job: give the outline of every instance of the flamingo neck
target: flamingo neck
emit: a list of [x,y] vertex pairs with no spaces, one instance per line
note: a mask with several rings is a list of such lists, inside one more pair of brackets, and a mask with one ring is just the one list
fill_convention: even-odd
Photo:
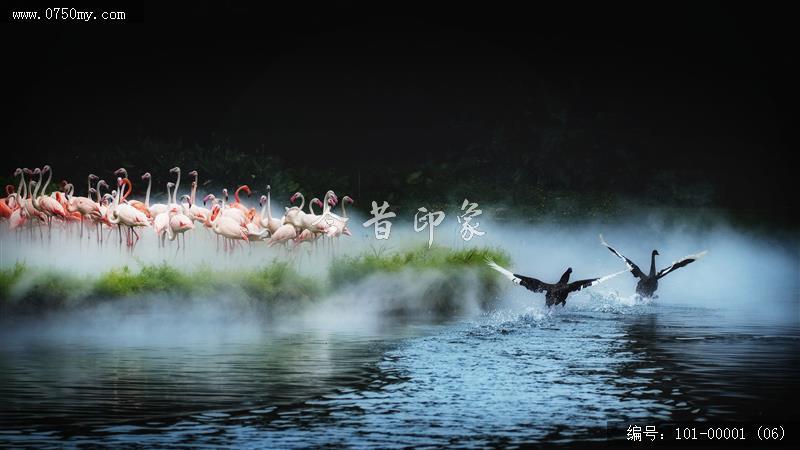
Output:
[[303,194],[302,194],[298,192],[297,194],[301,199],[301,203],[299,207],[299,210],[303,211],[302,210],[305,204],[305,200]]
[[148,179],[148,184],[146,192],[145,203],[146,208],[149,210],[149,200],[151,191],[152,179],[150,176]]
[[100,185],[102,180],[98,180],[97,187],[96,186],[97,203],[100,204],[101,202]]
[[178,167],[177,173],[177,177],[174,189],[171,203],[177,203],[176,198],[179,187],[180,179],[180,170]]
[[[46,195],[46,190],[51,181],[52,177],[52,170],[48,170],[48,177],[45,183],[42,188],[41,193],[42,195]],[[40,182],[42,176],[40,175]]]
[[129,178],[124,178],[123,181],[124,184],[127,188],[123,197],[122,198],[123,201],[126,200],[132,191],[132,183]]
[[271,223],[272,219],[271,208],[271,190],[267,190],[267,200],[266,204],[267,210],[267,215],[268,219]]
[[23,201],[27,198],[28,192],[28,187],[26,183],[24,183],[24,177],[22,181],[21,179],[20,188],[18,190],[21,196],[21,201]]
[[313,210],[314,200],[313,198],[312,200],[309,204],[309,210],[312,215],[316,215],[315,211]]
[[[27,191],[24,180],[24,172],[20,172],[20,181],[18,189],[17,187],[17,192],[20,193],[24,192],[23,191],[24,188],[27,195]],[[23,199],[25,196],[26,195],[23,195]]]
[[325,216],[329,214],[331,208],[330,203],[331,192],[330,191],[326,193],[326,194],[323,201],[323,210],[322,215]]
[[32,196],[33,203],[36,208],[38,209],[39,205],[38,193],[40,188],[42,185],[42,174],[40,171],[39,175],[39,179],[37,183],[36,187],[33,191]]
[[196,196],[197,184],[198,186],[197,179],[197,175],[195,175],[195,179],[193,183],[192,184],[192,188],[190,196],[191,203],[195,205]]

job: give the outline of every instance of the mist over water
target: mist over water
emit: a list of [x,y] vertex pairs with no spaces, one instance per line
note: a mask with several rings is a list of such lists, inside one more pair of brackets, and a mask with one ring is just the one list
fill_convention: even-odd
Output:
[[[543,219],[533,223],[480,219],[480,229],[487,233],[466,243],[460,239],[454,213],[449,212],[444,222],[434,230],[434,245],[458,248],[494,246],[510,254],[512,271],[554,283],[569,266],[573,268],[572,280],[608,275],[626,267],[600,243],[598,234],[647,272],[652,249],[659,250],[658,270],[684,256],[708,249],[707,256],[662,278],[655,300],[644,300],[635,295],[636,279],[627,273],[569,296],[565,307],[546,308],[543,297],[507,282],[489,311],[482,311],[477,271],[461,273],[462,311],[444,320],[426,310],[428,287],[446,275],[437,271],[380,273],[324,293],[308,307],[292,315],[264,317],[256,307],[230,295],[187,299],[156,293],[6,324],[0,332],[5,346],[0,353],[0,401],[12,407],[0,416],[0,442],[47,446],[91,444],[180,446],[189,443],[235,446],[256,442],[264,446],[291,448],[307,445],[447,445],[454,441],[473,448],[504,442],[550,442],[556,432],[563,443],[600,438],[607,420],[743,420],[760,411],[779,411],[785,398],[796,398],[797,356],[800,345],[800,242],[797,234],[762,234],[734,227],[723,221],[669,220],[657,213],[609,221],[570,223]],[[354,211],[349,222],[353,237],[343,237],[331,247],[304,245],[292,252],[253,242],[227,254],[217,250],[214,235],[198,228],[187,236],[185,253],[173,244],[159,250],[149,228],[132,253],[117,244],[115,232],[103,247],[56,230],[48,243],[3,231],[0,264],[5,269],[21,261],[29,266],[87,277],[115,268],[165,263],[189,271],[208,266],[221,269],[254,268],[285,260],[300,272],[324,280],[337,255],[384,254],[425,245],[429,230],[416,234],[408,217],[395,218],[389,241],[375,241],[372,229],[360,226],[367,219]],[[388,314],[399,306],[415,313],[404,318]]]
[[[800,237],[795,233],[761,234],[733,227],[721,218],[710,223],[688,216],[679,222],[655,212],[613,221],[566,223],[542,219],[534,223],[495,220],[479,217],[480,227],[486,234],[467,243],[460,238],[455,209],[434,232],[434,245],[456,248],[487,246],[501,249],[512,257],[511,271],[555,283],[568,266],[573,268],[572,280],[599,277],[625,269],[625,264],[599,243],[600,232],[609,243],[647,272],[652,249],[660,250],[656,260],[657,271],[686,255],[708,250],[707,256],[660,279],[656,302],[722,309],[733,316],[746,315],[749,319],[797,323],[800,311]],[[46,226],[40,241],[38,231],[14,233],[6,230],[0,235],[0,268],[22,263],[36,270],[58,272],[87,278],[111,269],[126,267],[134,272],[147,264],[165,264],[188,271],[204,268],[230,270],[268,266],[277,261],[287,261],[301,273],[324,281],[335,257],[369,254],[385,254],[426,245],[429,230],[416,233],[409,217],[394,218],[390,240],[375,240],[372,229],[360,225],[368,219],[353,209],[348,225],[353,237],[343,236],[333,242],[304,243],[290,251],[280,246],[268,249],[265,242],[244,243],[232,252],[224,252],[213,232],[199,224],[186,235],[186,248],[178,249],[175,241],[160,249],[151,228],[139,229],[142,238],[132,251],[119,246],[117,230],[105,230],[106,242],[98,247],[92,230],[79,240],[75,226],[66,232],[54,226],[52,237],[48,238]],[[224,297],[212,302],[173,302],[164,294],[148,294],[146,311],[140,307],[136,317],[130,318],[126,302],[104,305],[88,314],[86,322],[77,317],[77,325],[84,333],[88,322],[117,331],[140,329],[149,319],[168,330],[173,328],[223,331],[235,322],[240,330],[255,318]],[[344,317],[381,314],[388,291],[395,301],[424,302],[425,287],[441,275],[403,272],[396,274],[378,274],[334,292],[326,292],[311,314],[324,323],[327,309],[335,307],[337,327]],[[632,304],[638,300],[634,294],[637,279],[626,272],[600,285],[570,295],[566,308],[582,303],[596,303],[600,298]],[[509,285],[502,299],[510,309],[531,306],[544,308],[543,296]],[[475,288],[468,282],[476,275],[466,273],[463,288],[465,311],[478,312]],[[279,217],[283,208],[273,201],[273,215]],[[26,289],[24,279],[16,290]]]

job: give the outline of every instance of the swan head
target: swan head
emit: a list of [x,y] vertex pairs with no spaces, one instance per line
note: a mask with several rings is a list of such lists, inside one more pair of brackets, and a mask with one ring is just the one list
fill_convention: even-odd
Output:
[[566,271],[567,274],[571,274],[573,270],[571,269],[573,268],[569,267],[568,268]]
[[658,251],[654,249],[652,252],[652,256],[660,255]]

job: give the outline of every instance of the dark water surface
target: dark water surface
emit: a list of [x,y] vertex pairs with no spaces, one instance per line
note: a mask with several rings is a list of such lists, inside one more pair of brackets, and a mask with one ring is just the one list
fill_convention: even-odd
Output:
[[0,360],[0,444],[44,447],[101,446],[220,446],[244,448],[284,448],[333,445],[395,447],[420,446],[476,447],[544,442],[570,443],[605,439],[606,421],[729,421],[783,419],[787,406],[797,404],[800,369],[800,328],[796,317],[778,323],[713,309],[600,300],[552,310],[502,311],[440,323],[421,322],[339,329],[308,325],[290,331],[187,336],[171,344],[155,335],[122,340],[28,333],[4,332]]

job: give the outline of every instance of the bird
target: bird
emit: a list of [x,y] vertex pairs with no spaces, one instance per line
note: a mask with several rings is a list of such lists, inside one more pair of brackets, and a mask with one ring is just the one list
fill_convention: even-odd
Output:
[[[261,222],[261,226],[269,230],[270,234],[274,233],[283,223],[282,219],[272,217],[271,204],[271,186],[268,184],[266,188],[267,192],[266,196],[262,196],[260,202],[262,205]],[[266,208],[267,215],[265,219],[263,212],[264,208]]]
[[570,293],[575,292],[587,287],[594,286],[625,272],[625,270],[598,278],[586,279],[575,281],[570,283],[569,280],[572,270],[571,266],[565,271],[558,282],[554,284],[546,283],[535,278],[525,276],[513,273],[497,264],[487,257],[486,261],[489,266],[502,274],[516,285],[520,285],[531,291],[539,293],[544,291],[547,307],[560,304],[565,307],[567,297]]
[[608,244],[604,239],[602,235],[599,235],[602,245],[608,248],[611,253],[623,260],[634,277],[639,278],[636,288],[636,293],[643,297],[652,297],[658,287],[658,280],[673,271],[689,264],[704,256],[708,252],[705,250],[698,253],[681,258],[660,271],[656,272],[655,257],[661,254],[655,249],[651,252],[651,264],[649,274],[645,274],[636,264]]
[[[183,235],[184,243],[185,248],[185,232],[194,228],[192,219],[180,212],[171,211],[169,213],[169,220],[167,230],[167,234],[170,241],[174,241],[178,236]],[[178,247],[180,247],[180,240],[178,240]],[[184,197],[189,198],[189,195]]]
[[[233,243],[237,240],[249,241],[248,232],[246,226],[231,218],[223,216],[220,212],[220,205],[214,205],[212,209],[210,221],[212,224],[212,230],[221,237],[226,238],[224,241],[226,249],[233,249]],[[228,242],[230,239],[230,245]]]

